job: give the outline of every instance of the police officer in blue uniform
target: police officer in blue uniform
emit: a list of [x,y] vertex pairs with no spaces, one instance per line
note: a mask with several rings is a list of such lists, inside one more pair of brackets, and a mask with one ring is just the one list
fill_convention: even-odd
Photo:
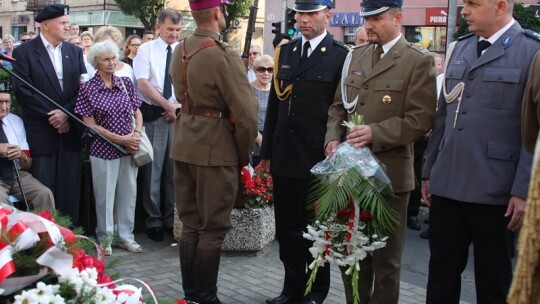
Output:
[[331,17],[330,7],[333,6],[330,0],[296,0],[295,7],[297,24],[302,35],[276,49],[276,69],[269,98],[261,151],[262,165],[273,174],[276,224],[276,235],[280,248],[280,257],[285,269],[284,287],[279,296],[265,302],[271,304],[298,303],[322,303],[326,297],[329,289],[330,278],[328,265],[319,269],[317,277],[310,294],[303,297],[307,280],[310,274],[306,270],[312,259],[308,249],[311,243],[303,238],[302,234],[311,218],[306,206],[310,183],[313,179],[309,169],[324,158],[324,141],[329,107],[332,103],[341,75],[342,66],[348,51],[342,43],[335,40],[325,29]]
[[506,303],[506,297],[512,278],[512,268],[513,232],[521,227],[525,208],[532,160],[532,155],[524,149],[521,134],[521,109],[524,90],[532,59],[540,47],[537,35],[525,30],[512,18],[514,0],[465,0],[462,12],[472,34],[460,38],[450,56],[445,75],[445,92],[441,96],[433,130],[427,150],[427,157],[423,174],[423,195],[426,202],[431,203],[430,216],[430,256],[427,292],[427,304],[458,303],[460,298],[461,274],[467,263],[470,243],[474,246],[475,281],[478,303]]

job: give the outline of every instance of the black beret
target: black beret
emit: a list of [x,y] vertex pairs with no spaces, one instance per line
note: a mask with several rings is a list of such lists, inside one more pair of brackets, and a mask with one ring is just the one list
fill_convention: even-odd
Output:
[[69,14],[69,7],[68,5],[60,4],[53,4],[51,5],[45,6],[38,14],[35,18],[34,18],[36,22],[40,22],[51,19],[57,18]]

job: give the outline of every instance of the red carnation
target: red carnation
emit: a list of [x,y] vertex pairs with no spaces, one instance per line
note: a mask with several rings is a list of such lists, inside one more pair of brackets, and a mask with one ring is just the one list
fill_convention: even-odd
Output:
[[360,220],[363,222],[369,222],[371,220],[372,216],[370,212],[368,211],[362,211],[360,214]]

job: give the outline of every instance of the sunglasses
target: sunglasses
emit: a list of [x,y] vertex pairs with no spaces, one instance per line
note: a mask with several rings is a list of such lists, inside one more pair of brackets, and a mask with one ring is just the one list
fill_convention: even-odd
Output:
[[29,41],[31,39],[21,39],[20,41],[24,43],[25,42]]
[[259,67],[255,70],[260,73],[264,73],[265,71],[269,73],[273,73],[273,69],[274,71],[273,67],[269,67],[267,68],[263,67]]

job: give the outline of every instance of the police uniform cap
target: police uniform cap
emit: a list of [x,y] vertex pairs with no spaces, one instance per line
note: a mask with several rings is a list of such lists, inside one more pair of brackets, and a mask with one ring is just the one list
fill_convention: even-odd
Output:
[[305,13],[310,12],[314,12],[322,10],[326,8],[330,8],[334,5],[333,4],[332,0],[296,0],[295,3],[293,10],[297,12],[303,12]]
[[46,20],[53,19],[66,15],[69,15],[69,7],[68,5],[60,4],[54,4],[46,6],[38,13],[39,14],[35,17],[35,21],[40,23],[41,22]]
[[387,11],[393,7],[402,7],[402,0],[362,0],[362,9],[359,16],[364,17],[373,16],[381,14]]
[[216,7],[221,5],[222,4],[230,4],[229,0],[189,0],[189,3],[191,10],[201,10]]

